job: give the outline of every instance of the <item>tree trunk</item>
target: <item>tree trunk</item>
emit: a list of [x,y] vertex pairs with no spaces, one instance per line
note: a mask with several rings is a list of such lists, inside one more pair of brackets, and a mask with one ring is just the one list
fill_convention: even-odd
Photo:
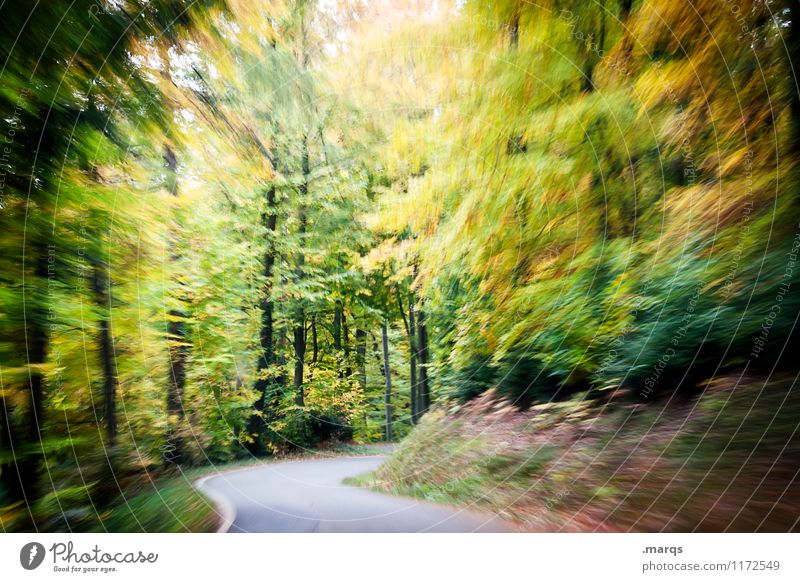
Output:
[[186,373],[186,362],[188,355],[185,327],[183,319],[185,316],[181,311],[173,310],[169,313],[171,320],[167,329],[172,343],[169,350],[170,358],[170,389],[168,397],[168,411],[182,419],[185,417],[185,413],[183,400],[184,396]]
[[285,326],[280,326],[278,353],[277,360],[280,367],[280,374],[277,380],[277,384],[280,386],[284,386],[287,384],[288,380],[286,372],[287,370],[287,353],[288,343],[287,330]]
[[[261,327],[259,339],[261,352],[257,364],[257,370],[270,368],[275,362],[274,329],[274,305],[272,297],[272,279],[276,256],[275,239],[275,233],[277,225],[277,204],[275,187],[271,186],[267,192],[267,211],[262,214],[262,224],[266,230],[266,248],[263,258],[263,273],[265,281],[260,300],[261,316]],[[262,414],[251,416],[248,425],[248,432],[252,435],[260,435],[261,428],[268,422],[267,414],[272,405],[270,391],[273,380],[258,377],[253,385],[259,397],[254,404],[254,409]],[[266,450],[264,438],[256,438],[248,447],[252,454],[264,454]]]
[[414,305],[415,301],[413,293],[411,293],[409,299],[409,327],[408,334],[410,354],[410,394],[412,410],[412,421],[415,425],[419,419],[418,374],[417,366],[418,356],[418,348],[416,338],[417,331],[415,309]]
[[333,331],[333,344],[336,364],[338,368],[338,374],[339,378],[344,378],[344,371],[341,360],[342,338],[342,310],[341,301],[337,299],[334,308]]
[[[116,406],[116,395],[118,387],[118,380],[111,327],[112,290],[110,276],[110,265],[103,260],[102,237],[101,233],[97,233],[93,236],[98,240],[98,248],[90,256],[89,260],[92,267],[91,288],[94,294],[94,301],[99,311],[97,342],[102,374],[102,385],[100,400],[103,404],[103,417],[105,421],[107,446],[112,449],[116,443],[117,429]],[[102,179],[97,167],[86,158],[81,158],[80,168],[97,184],[102,184]],[[88,111],[90,116],[97,116],[99,112],[94,94],[88,96]],[[113,476],[114,467],[110,467]],[[109,454],[109,461],[114,457]]]
[[312,363],[316,364],[318,361],[319,354],[318,337],[316,321],[317,322],[316,314],[313,314],[311,320],[312,342]]
[[428,340],[426,324],[425,313],[421,305],[417,309],[418,350],[419,372],[418,394],[419,398],[419,408],[418,413],[420,416],[429,410],[430,404],[430,395],[427,371],[428,357]]
[[[188,348],[185,321],[186,315],[178,308],[170,309],[167,332],[169,345],[168,351],[170,364],[167,399],[167,411],[170,418],[168,433],[169,448],[164,459],[169,463],[182,463],[184,452],[183,440],[180,434],[176,434],[176,429],[180,429],[185,417],[184,397],[186,374],[186,365],[188,357]],[[174,197],[178,197],[177,166],[177,157],[168,143],[165,147],[164,157],[167,169],[167,188]],[[175,270],[179,270],[180,253],[173,240],[172,245],[171,261]],[[183,299],[183,291],[179,288],[177,293],[179,301]]]
[[111,297],[110,284],[108,279],[107,266],[100,261],[96,261],[93,266],[93,275],[92,286],[95,296],[95,301],[102,311],[98,325],[98,343],[103,377],[102,390],[102,398],[108,446],[113,447],[116,442],[117,430],[116,407],[116,395],[118,384],[118,375],[116,369],[113,348],[113,343],[110,325],[111,317]]
[[410,375],[410,391],[411,419],[413,424],[416,424],[419,416],[419,405],[417,371],[417,357],[418,351],[416,337],[417,330],[414,303],[415,305],[415,298],[413,292],[409,291],[409,301],[408,320],[406,317],[403,307],[402,296],[398,288],[396,290],[399,309],[403,320],[409,345]]
[[[303,278],[304,274],[305,254],[304,256],[305,235],[307,231],[307,206],[308,181],[310,173],[308,145],[307,136],[303,136],[301,146],[301,166],[302,180],[299,188],[298,229],[299,247],[296,257],[295,271],[298,281]],[[303,378],[304,374],[304,362],[306,349],[305,310],[301,303],[299,308],[294,330],[294,343],[295,359],[294,382],[296,392],[295,401],[298,406],[304,406]]]
[[366,350],[367,334],[362,328],[356,328],[356,345],[357,363],[359,370],[359,376],[360,384],[365,391],[367,386],[366,361]]
[[364,330],[357,327],[355,335],[356,339],[356,364],[359,372],[358,381],[359,385],[362,389],[362,395],[363,399],[362,404],[364,405],[363,420],[365,431],[368,427],[367,400],[367,384],[366,361],[366,350],[367,334]]
[[347,321],[346,312],[342,308],[342,323],[343,343],[345,363],[345,377],[350,378],[352,374],[352,370],[350,364],[350,354],[349,331]]
[[393,424],[391,399],[392,393],[391,374],[389,360],[388,335],[388,326],[385,319],[382,326],[383,364],[385,383],[385,435],[386,441],[393,441]]
[[333,331],[333,335],[334,349],[337,353],[341,350],[342,344],[341,329],[342,331],[342,313],[341,302],[337,300],[334,308]]
[[295,398],[295,403],[299,406],[304,406],[303,375],[304,377],[304,363],[306,347],[306,339],[304,319],[301,319],[295,323],[294,331],[293,346],[295,358],[294,376]]

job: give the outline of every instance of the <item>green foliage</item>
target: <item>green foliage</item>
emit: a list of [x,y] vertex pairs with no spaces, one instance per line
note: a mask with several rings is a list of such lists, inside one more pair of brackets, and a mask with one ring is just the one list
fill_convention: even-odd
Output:
[[276,420],[270,424],[272,450],[277,453],[290,451],[294,449],[312,449],[324,444],[329,447],[339,442],[348,442],[353,439],[354,431],[353,424],[364,409],[362,393],[357,383],[350,379],[339,377],[338,370],[329,368],[312,366],[309,371],[311,378],[305,385],[305,402],[303,407],[295,404],[293,392],[284,393],[275,412]]
[[[54,0],[32,7],[0,6],[0,124],[6,140],[0,160],[0,519],[14,529],[86,530],[110,510],[113,527],[129,527],[134,517],[109,508],[155,472],[348,441],[403,438],[434,399],[470,401],[491,389],[522,408],[579,393],[613,393],[621,386],[644,400],[679,387],[691,390],[725,370],[778,368],[797,345],[798,170],[800,111],[784,37],[797,34],[795,5],[742,0],[738,17],[710,0],[597,3],[566,1],[440,2],[423,19],[408,19],[405,10],[342,0],[342,6],[299,0],[220,2]],[[478,483],[457,477],[451,486],[470,497]],[[152,500],[144,496],[135,511],[155,513]],[[523,474],[532,474],[550,461],[539,457]],[[601,497],[612,498],[618,489],[600,487]],[[489,464],[502,473],[503,457]],[[178,504],[177,514],[198,507]]]
[[462,402],[468,401],[478,396],[491,387],[495,386],[498,373],[497,369],[492,363],[489,356],[476,355],[474,359],[466,364],[453,369],[446,375],[441,378],[441,383],[450,396]]
[[[739,12],[720,10],[714,2],[587,3],[569,2],[522,3],[512,1],[468,2],[453,8],[448,18],[400,31],[382,44],[389,56],[364,56],[366,76],[379,60],[386,83],[400,86],[408,114],[385,120],[381,165],[390,180],[374,222],[383,233],[397,236],[396,254],[419,266],[415,284],[428,298],[435,357],[431,367],[445,394],[465,401],[491,387],[520,404],[557,398],[579,390],[624,388],[644,399],[677,388],[693,389],[699,381],[742,365],[767,370],[797,341],[792,328],[800,309],[792,293],[798,274],[797,150],[798,110],[787,39],[796,37],[794,8],[778,14],[761,2],[746,2]],[[419,95],[397,78],[425,78],[427,91]]]

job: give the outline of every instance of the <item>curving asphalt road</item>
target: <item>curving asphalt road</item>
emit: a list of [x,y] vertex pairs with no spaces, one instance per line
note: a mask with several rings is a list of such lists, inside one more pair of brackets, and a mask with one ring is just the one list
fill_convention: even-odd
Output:
[[273,463],[204,478],[195,485],[216,502],[227,521],[220,530],[233,533],[258,532],[500,532],[512,531],[512,527],[496,516],[399,497],[392,496],[342,484],[342,479],[376,469],[384,460],[384,456],[361,456]]

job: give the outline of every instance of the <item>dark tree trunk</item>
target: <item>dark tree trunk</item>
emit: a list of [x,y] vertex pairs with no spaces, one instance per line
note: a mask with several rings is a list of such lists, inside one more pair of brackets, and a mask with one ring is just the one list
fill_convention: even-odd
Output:
[[[188,349],[185,321],[186,316],[180,309],[172,309],[169,313],[169,319],[167,331],[169,344],[169,376],[167,400],[167,410],[170,418],[168,439],[169,443],[168,451],[165,455],[165,460],[169,463],[179,463],[183,461],[184,449],[183,440],[178,431],[183,423],[185,416],[184,398]],[[165,145],[164,157],[167,169],[167,188],[174,197],[178,197],[177,166],[177,159],[175,153],[169,145]],[[171,257],[172,263],[177,263],[180,258],[180,253],[174,240]],[[178,290],[179,299],[183,299],[183,289]]]
[[366,390],[367,385],[366,362],[366,350],[367,334],[362,328],[356,328],[356,343],[357,365],[359,369],[359,380],[363,389]]
[[317,331],[316,318],[316,314],[313,314],[311,321],[312,343],[312,358],[311,362],[315,364],[318,362],[319,354],[318,335]]
[[348,379],[352,374],[352,370],[350,364],[350,352],[349,331],[346,314],[343,308],[342,313],[342,323],[343,343],[345,363],[345,375]]
[[[266,282],[261,297],[262,323],[260,337],[261,354],[259,360],[259,364],[264,367],[268,367],[274,364],[275,360],[274,339],[274,306],[272,296],[272,281],[276,252],[274,239],[277,225],[277,205],[275,188],[271,187],[268,191],[267,196],[268,211],[262,215],[262,222],[266,229],[267,243],[267,249],[264,254],[263,261],[263,274]],[[266,382],[262,383],[258,381],[256,386],[263,398],[263,392],[266,388]]]
[[[267,369],[275,363],[274,329],[274,305],[272,297],[272,279],[276,256],[275,239],[275,233],[277,225],[277,209],[276,192],[274,186],[267,190],[267,211],[262,214],[262,223],[266,230],[266,250],[263,257],[263,273],[265,281],[261,296],[260,306],[261,310],[260,354],[257,364],[257,369]],[[253,435],[258,435],[248,447],[252,454],[264,454],[266,450],[264,439],[260,434],[261,428],[269,421],[268,414],[273,404],[270,388],[274,381],[266,378],[258,377],[253,385],[259,397],[254,404],[255,410],[262,414],[252,416],[248,423],[248,432]]]
[[368,427],[368,421],[367,406],[368,402],[367,395],[366,350],[367,334],[364,330],[357,327],[355,335],[356,341],[356,364],[359,372],[358,379],[359,386],[361,386],[363,399],[362,403],[364,406],[363,421],[365,429]]
[[346,377],[345,370],[345,364],[342,360],[342,352],[341,354],[342,344],[343,310],[341,302],[337,299],[334,310],[333,335],[335,359],[335,364],[337,367],[337,374],[340,379]]
[[342,313],[341,302],[337,300],[334,308],[333,331],[334,350],[337,352],[337,356],[342,347],[342,339],[341,335],[342,331]]
[[416,338],[417,328],[415,310],[415,299],[412,292],[409,298],[409,327],[408,332],[410,355],[410,394],[412,409],[412,422],[416,424],[419,417],[419,403],[418,390],[419,386],[418,377],[418,348]]
[[[111,327],[112,287],[110,277],[110,266],[102,258],[102,245],[100,244],[89,260],[92,267],[91,288],[94,294],[94,301],[100,313],[98,324],[97,342],[102,374],[102,382],[100,400],[103,404],[102,416],[105,421],[107,447],[113,448],[116,443],[117,430],[116,403],[118,380]],[[86,157],[81,157],[80,168],[89,175],[92,181],[98,184],[103,182],[97,167]],[[88,113],[91,118],[101,117],[94,94],[88,97]],[[103,238],[100,233],[94,235],[100,242]],[[113,476],[114,467],[110,467]],[[109,454],[109,459],[114,458]]]
[[287,356],[286,356],[288,345],[287,328],[283,326],[280,328],[279,341],[279,353],[277,360],[281,370],[280,374],[277,380],[277,384],[280,386],[284,386],[287,384],[288,380],[286,373],[287,367]]
[[304,393],[303,389],[304,363],[306,347],[306,338],[304,320],[300,319],[295,325],[294,330],[293,345],[295,361],[294,372],[295,402],[298,406],[304,406]]
[[[302,179],[299,189],[298,227],[299,249],[296,255],[295,264],[296,275],[298,280],[302,279],[304,275],[305,254],[304,256],[305,235],[307,231],[307,205],[308,181],[310,172],[309,161],[308,143],[307,136],[303,136],[301,147],[301,167]],[[298,406],[304,406],[303,382],[306,346],[305,311],[301,304],[296,317],[293,344],[295,355],[294,384],[296,391],[295,401]]]
[[98,343],[103,377],[102,388],[102,397],[106,427],[106,434],[109,448],[116,444],[117,429],[116,408],[116,395],[118,384],[118,376],[115,364],[112,335],[110,326],[111,294],[107,270],[107,266],[98,260],[93,266],[93,275],[92,286],[95,296],[95,301],[102,311],[98,325]]
[[385,382],[385,437],[387,441],[393,441],[393,420],[391,399],[392,393],[391,374],[389,362],[388,333],[388,325],[384,319],[382,327],[383,366]]
[[183,448],[182,438],[174,432],[185,418],[184,397],[186,374],[186,362],[188,355],[188,349],[186,343],[185,326],[183,320],[184,314],[176,309],[169,312],[171,321],[168,326],[168,334],[170,338],[169,356],[170,360],[170,375],[167,408],[169,416],[173,418],[170,439],[172,446],[172,451],[167,460],[174,463],[180,463],[183,459]]
[[338,374],[340,378],[344,378],[344,370],[341,365],[342,334],[342,308],[340,300],[336,300],[334,308],[333,329],[333,344],[336,364],[338,367]]
[[419,371],[418,395],[419,397],[419,408],[418,412],[420,416],[429,410],[430,404],[430,395],[427,371],[428,357],[428,340],[425,313],[421,305],[417,308],[418,351]]

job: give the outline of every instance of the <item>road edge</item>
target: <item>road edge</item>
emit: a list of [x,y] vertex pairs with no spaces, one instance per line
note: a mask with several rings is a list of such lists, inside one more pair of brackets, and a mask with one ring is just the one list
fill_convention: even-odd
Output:
[[[263,463],[258,463],[248,466],[232,468],[228,470],[218,471],[197,479],[192,482],[192,486],[198,491],[207,497],[215,506],[217,510],[217,515],[222,521],[214,533],[228,533],[236,517],[237,513],[235,508],[228,498],[222,494],[204,485],[207,481],[213,478],[251,469],[265,465],[301,462],[311,460],[317,460],[312,456],[311,458],[302,458],[287,460],[266,461]],[[376,454],[356,455],[341,455],[344,457],[364,457],[385,456],[385,452]],[[331,457],[320,457],[324,458],[338,457],[335,455]]]
[[205,482],[217,475],[209,475],[193,481],[193,487],[212,501],[215,506],[217,511],[217,515],[221,520],[219,525],[214,533],[228,533],[236,517],[236,511],[233,505],[228,498],[209,487],[205,487]]

